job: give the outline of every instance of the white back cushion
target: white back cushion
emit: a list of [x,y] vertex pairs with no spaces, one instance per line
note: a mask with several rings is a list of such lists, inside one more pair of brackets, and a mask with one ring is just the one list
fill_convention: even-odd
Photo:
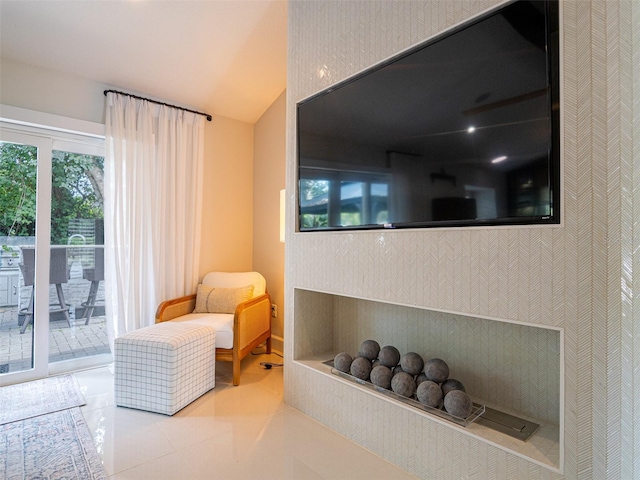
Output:
[[202,284],[212,287],[227,288],[237,288],[252,285],[254,286],[253,297],[256,297],[262,295],[266,292],[266,280],[260,273],[256,272],[208,272],[202,280]]

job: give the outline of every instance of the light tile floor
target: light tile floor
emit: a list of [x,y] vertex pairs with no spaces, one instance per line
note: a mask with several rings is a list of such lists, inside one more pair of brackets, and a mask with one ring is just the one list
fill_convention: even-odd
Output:
[[414,477],[327,428],[283,402],[283,370],[277,367],[267,371],[258,364],[263,361],[281,363],[282,359],[275,355],[255,355],[244,359],[242,367],[241,384],[235,388],[231,383],[231,363],[221,362],[216,363],[216,387],[172,417],[114,406],[113,376],[107,367],[75,373],[87,402],[82,410],[110,480],[190,480],[220,479],[337,480],[378,479],[383,480],[408,480]]

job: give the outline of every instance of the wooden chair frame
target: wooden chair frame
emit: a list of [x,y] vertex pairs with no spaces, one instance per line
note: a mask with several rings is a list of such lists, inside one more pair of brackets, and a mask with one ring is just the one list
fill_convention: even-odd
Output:
[[[266,353],[271,353],[271,302],[269,294],[266,293],[238,305],[234,313],[233,334],[233,349],[216,348],[216,361],[232,361],[233,379],[233,386],[239,386],[241,361],[262,343],[266,341]],[[186,314],[192,313],[195,307],[196,295],[193,294],[163,302],[158,307],[156,314],[156,323],[172,320]]]

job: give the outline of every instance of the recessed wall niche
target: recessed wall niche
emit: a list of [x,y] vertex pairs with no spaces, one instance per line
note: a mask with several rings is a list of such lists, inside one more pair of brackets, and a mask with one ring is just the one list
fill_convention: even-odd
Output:
[[[465,427],[451,426],[557,471],[561,468],[561,423],[562,331],[557,329],[462,315],[302,289],[294,289],[294,361],[343,382],[346,388],[361,388],[334,375],[322,362],[333,359],[337,353],[344,351],[356,355],[363,340],[373,339],[383,345],[394,345],[402,353],[413,351],[427,359],[437,357],[445,360],[450,368],[450,377],[461,380],[474,400],[491,407],[539,423],[542,427],[525,443],[476,424]],[[389,402],[389,409],[400,408],[382,396],[380,400]],[[429,414],[415,413],[430,418]]]

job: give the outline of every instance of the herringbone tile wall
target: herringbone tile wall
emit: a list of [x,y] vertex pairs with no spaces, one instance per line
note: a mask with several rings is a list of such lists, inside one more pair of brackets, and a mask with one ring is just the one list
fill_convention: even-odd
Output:
[[[285,395],[288,402],[421,478],[563,478],[626,479],[640,478],[640,299],[632,291],[639,288],[640,249],[640,2],[611,0],[569,0],[561,2],[563,158],[563,224],[557,227],[295,234],[295,103],[318,91],[482,11],[499,1],[318,0],[289,2],[289,68],[288,77],[286,287],[287,310]],[[481,316],[562,329],[565,338],[560,363],[565,379],[558,392],[564,399],[563,474],[557,472],[399,408],[393,411],[394,422],[388,421],[388,408],[359,391],[347,391],[342,385],[293,361],[294,353],[332,340],[327,332],[303,332],[308,326],[296,323],[296,310],[306,308],[293,299],[296,288],[449,311],[465,317]],[[500,335],[488,339],[486,348],[499,350]],[[303,342],[303,333],[315,334],[298,347],[293,342]]]

